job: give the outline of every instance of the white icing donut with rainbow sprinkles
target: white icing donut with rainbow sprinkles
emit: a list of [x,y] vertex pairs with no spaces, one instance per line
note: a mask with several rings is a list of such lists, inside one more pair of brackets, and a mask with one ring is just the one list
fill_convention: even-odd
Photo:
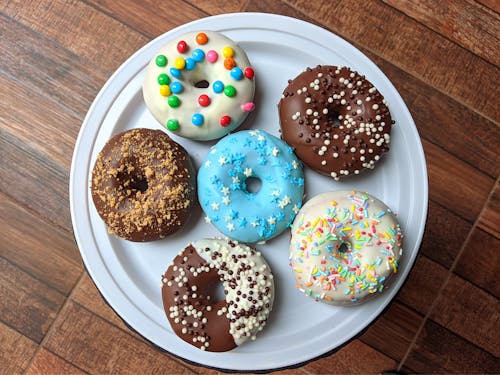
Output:
[[292,226],[292,233],[290,249],[290,264],[297,281],[297,288],[315,300],[334,305],[351,305],[365,301],[370,297],[382,292],[388,281],[398,271],[398,264],[402,251],[401,243],[402,237],[401,229],[394,213],[381,201],[365,192],[347,191],[337,191],[319,194],[306,202],[297,215]]
[[158,52],[148,65],[143,87],[143,94],[146,105],[156,120],[173,133],[182,137],[197,140],[207,140],[218,139],[239,127],[256,105],[253,101],[255,88],[254,73],[246,54],[234,41],[219,33],[211,31],[187,33],[173,39]]

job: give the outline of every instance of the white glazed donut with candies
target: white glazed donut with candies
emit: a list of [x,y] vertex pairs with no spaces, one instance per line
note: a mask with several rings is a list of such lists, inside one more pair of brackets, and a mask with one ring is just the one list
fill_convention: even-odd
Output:
[[239,127],[255,106],[253,101],[255,88],[254,73],[246,54],[234,41],[219,33],[211,31],[187,33],[173,39],[160,49],[148,65],[143,87],[143,94],[146,105],[156,120],[174,134],[194,140],[207,140],[218,139]]

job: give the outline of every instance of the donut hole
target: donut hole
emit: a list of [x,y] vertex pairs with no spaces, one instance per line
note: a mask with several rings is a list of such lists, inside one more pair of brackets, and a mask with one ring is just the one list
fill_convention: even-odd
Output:
[[341,114],[333,108],[330,108],[328,114],[328,125],[333,127],[337,127],[341,125],[341,121],[339,118],[339,117]]
[[204,80],[199,80],[195,82],[193,82],[193,86],[197,88],[208,88],[210,84],[209,83],[207,80],[203,79]]
[[262,182],[260,178],[252,176],[250,176],[245,180],[245,184],[247,192],[251,194],[255,194],[259,192],[262,186]]
[[349,243],[345,242],[343,242],[339,247],[338,252],[341,253],[345,253],[349,251],[350,247]]
[[225,290],[222,282],[216,282],[210,287],[208,292],[208,296],[210,296],[210,300],[213,303],[220,301],[224,301],[226,297],[225,292]]
[[132,180],[130,184],[130,187],[131,189],[139,191],[143,193],[148,189],[148,184],[147,179],[143,177],[140,177],[136,180]]

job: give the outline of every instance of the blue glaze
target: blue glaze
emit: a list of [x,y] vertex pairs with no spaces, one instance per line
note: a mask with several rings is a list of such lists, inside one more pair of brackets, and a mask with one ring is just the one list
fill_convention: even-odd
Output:
[[[198,172],[198,198],[204,212],[213,225],[226,236],[239,241],[253,243],[270,239],[278,235],[290,226],[301,205],[304,191],[304,179],[302,165],[288,145],[279,139],[262,130],[246,130],[227,135],[211,148]],[[248,192],[245,181],[250,176],[261,180],[260,190],[255,193]]]

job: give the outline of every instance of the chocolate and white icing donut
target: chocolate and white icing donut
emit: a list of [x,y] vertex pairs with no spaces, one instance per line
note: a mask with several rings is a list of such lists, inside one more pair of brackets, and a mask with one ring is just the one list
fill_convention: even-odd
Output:
[[182,137],[198,140],[209,140],[219,138],[237,128],[255,107],[253,100],[255,87],[254,73],[246,54],[240,46],[226,36],[213,31],[187,33],[173,39],[159,50],[148,66],[143,86],[143,94],[146,105],[154,117],[171,132]]
[[296,154],[306,165],[321,173],[332,177],[337,180],[349,175],[355,175],[366,169],[373,169],[383,153],[389,150],[391,129],[393,122],[386,101],[379,91],[363,76],[347,67],[325,66],[318,65],[315,69],[308,68],[289,83],[285,89],[279,104],[280,125],[283,139],[294,148]]
[[[218,352],[231,350],[250,339],[254,340],[257,333],[263,329],[273,306],[274,296],[274,282],[271,270],[264,258],[259,252],[243,244],[222,239],[203,239],[191,243],[175,257],[162,278],[162,295],[165,312],[174,331],[182,340],[203,350]],[[223,284],[225,297],[222,301],[214,298],[216,288],[219,283]]]
[[364,301],[369,297],[382,292],[388,280],[397,272],[399,259],[402,254],[402,232],[395,215],[383,202],[365,192],[347,191],[337,191],[319,194],[304,204],[293,223],[290,250],[290,264],[297,281],[297,288],[315,300],[334,305],[350,305]]

